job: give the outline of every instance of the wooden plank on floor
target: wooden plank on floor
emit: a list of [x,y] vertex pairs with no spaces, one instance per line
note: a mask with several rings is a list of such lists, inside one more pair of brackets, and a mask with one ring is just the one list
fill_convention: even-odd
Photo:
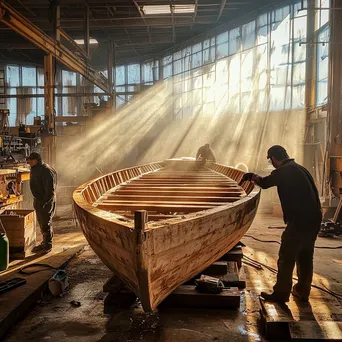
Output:
[[225,289],[219,294],[211,294],[198,292],[195,285],[181,285],[163,301],[160,305],[160,307],[176,307],[199,308],[210,308],[233,309],[237,309],[240,305],[240,293],[238,289],[234,287]]
[[[18,274],[17,270],[7,273],[3,276],[0,276],[0,282],[4,282],[13,278],[18,277],[26,279],[27,283],[24,285],[4,293],[0,297],[0,341],[4,337],[7,332],[33,308],[41,297],[41,293],[46,290],[48,281],[57,270],[48,269],[31,275],[24,275]],[[60,267],[67,262],[83,249],[84,245],[72,248],[71,248],[60,253],[49,256],[47,256],[42,262],[56,268]]]
[[243,252],[242,247],[238,246],[237,246],[225,254],[220,258],[220,260],[229,261],[233,261],[237,262],[238,267],[241,268],[242,264]]
[[311,321],[297,321],[289,323],[290,336],[291,340],[298,341],[342,341],[342,322],[330,321],[318,321],[315,320]]
[[[233,261],[217,261],[200,273],[211,276],[221,279],[226,287],[237,287],[240,289],[246,288],[246,275],[243,266],[239,268],[237,262]],[[199,278],[200,274],[196,277]]]
[[264,300],[260,298],[261,309],[260,310],[261,318],[261,322],[263,326],[265,334],[265,338],[268,340],[277,340],[281,339],[290,340],[290,332],[289,323],[295,321],[288,307],[285,303],[269,302]]

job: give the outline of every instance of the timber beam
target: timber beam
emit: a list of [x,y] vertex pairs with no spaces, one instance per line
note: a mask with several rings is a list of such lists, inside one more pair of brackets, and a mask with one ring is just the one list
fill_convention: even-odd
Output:
[[79,73],[108,94],[111,95],[112,91],[109,86],[108,79],[103,75],[90,68],[87,62],[71,51],[61,43],[50,37],[13,8],[3,1],[0,1],[0,21],[44,51],[46,54],[50,54],[67,67],[74,71]]

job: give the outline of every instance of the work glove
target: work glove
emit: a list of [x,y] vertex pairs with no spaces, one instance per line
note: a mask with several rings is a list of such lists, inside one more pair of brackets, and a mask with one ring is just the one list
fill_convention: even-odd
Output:
[[253,173],[245,173],[240,183],[244,182],[245,181],[252,181],[252,177],[253,178],[255,174]]

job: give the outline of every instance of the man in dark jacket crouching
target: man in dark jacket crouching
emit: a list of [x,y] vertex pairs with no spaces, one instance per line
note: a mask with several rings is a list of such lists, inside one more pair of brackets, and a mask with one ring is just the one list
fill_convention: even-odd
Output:
[[52,247],[53,230],[52,229],[52,219],[55,213],[56,196],[55,194],[57,182],[57,175],[55,170],[50,166],[42,161],[40,154],[33,152],[27,159],[27,163],[31,166],[30,179],[30,187],[34,200],[34,208],[36,212],[37,218],[43,238],[43,241],[37,246],[33,248],[32,252],[36,253],[40,252],[47,253],[51,251]]
[[264,299],[274,301],[288,301],[292,285],[292,275],[295,263],[297,267],[298,282],[292,289],[292,294],[302,300],[307,301],[309,297],[313,273],[313,263],[314,245],[319,231],[322,218],[321,207],[318,192],[313,179],[309,172],[302,166],[296,163],[294,159],[290,159],[285,149],[282,146],[276,145],[269,148],[267,157],[275,168],[269,176],[261,177],[252,173],[245,174],[243,180],[248,180],[253,181],[262,188],[267,189],[276,185],[284,216],[284,220],[287,225],[285,230],[282,235],[279,252],[277,281],[273,288],[273,293],[262,292],[261,295]]

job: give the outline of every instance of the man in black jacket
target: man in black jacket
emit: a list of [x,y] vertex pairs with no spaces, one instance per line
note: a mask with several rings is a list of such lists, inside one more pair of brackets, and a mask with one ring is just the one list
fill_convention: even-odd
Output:
[[27,163],[31,166],[30,179],[30,186],[34,201],[34,208],[36,212],[38,222],[43,236],[43,240],[41,244],[33,248],[32,253],[42,252],[47,253],[52,250],[52,240],[53,236],[52,223],[52,219],[55,213],[55,204],[56,200],[55,193],[57,182],[57,175],[55,170],[47,164],[42,162],[41,156],[37,153],[33,152],[27,159]]
[[285,149],[282,146],[276,145],[269,148],[267,157],[275,168],[269,176],[261,177],[252,173],[245,174],[243,180],[248,180],[253,181],[263,189],[277,186],[278,193],[283,211],[284,221],[287,225],[285,230],[282,235],[279,252],[277,281],[273,288],[273,293],[269,293],[261,292],[261,296],[266,300],[279,301],[285,302],[289,300],[292,284],[292,275],[295,263],[297,267],[298,282],[292,289],[292,294],[301,300],[308,301],[313,274],[313,263],[314,245],[319,231],[322,218],[321,207],[318,192],[313,179],[309,172],[302,166],[296,163],[294,159],[290,159]]
[[205,164],[207,160],[210,161],[216,162],[216,158],[215,154],[213,150],[208,143],[199,148],[196,155],[196,159],[199,163],[199,167],[201,168],[204,167]]

